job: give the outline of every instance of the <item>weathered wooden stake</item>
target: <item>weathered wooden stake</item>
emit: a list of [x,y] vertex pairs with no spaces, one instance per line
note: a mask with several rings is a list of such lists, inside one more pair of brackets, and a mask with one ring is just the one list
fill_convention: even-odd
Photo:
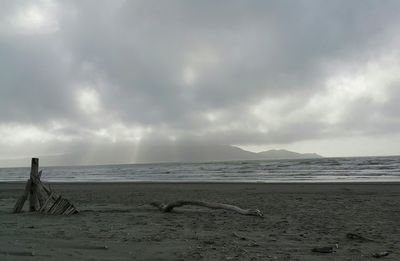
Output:
[[30,178],[32,182],[31,189],[30,188],[29,206],[29,210],[32,212],[36,211],[37,207],[36,209],[38,199],[37,194],[37,183],[38,177],[39,159],[37,158],[32,158],[31,167]]

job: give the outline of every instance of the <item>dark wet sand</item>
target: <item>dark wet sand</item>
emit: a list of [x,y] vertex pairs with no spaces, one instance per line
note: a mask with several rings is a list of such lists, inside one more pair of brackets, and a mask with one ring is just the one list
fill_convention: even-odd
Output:
[[[60,216],[45,216],[34,213],[10,214],[12,207],[24,188],[22,183],[0,183],[0,260],[378,260],[371,255],[376,252],[388,251],[389,255],[379,260],[400,260],[400,184],[197,184],[133,183],[51,184],[52,188],[72,201],[81,210],[80,214],[68,217]],[[166,201],[178,199],[197,199],[238,205],[244,208],[259,208],[265,215],[264,219],[221,210],[215,210],[193,207],[183,207],[171,213],[162,213],[147,204],[153,200]],[[312,253],[311,248],[327,245],[335,248],[334,253]],[[346,237],[347,232],[359,234],[368,240],[353,240]]]

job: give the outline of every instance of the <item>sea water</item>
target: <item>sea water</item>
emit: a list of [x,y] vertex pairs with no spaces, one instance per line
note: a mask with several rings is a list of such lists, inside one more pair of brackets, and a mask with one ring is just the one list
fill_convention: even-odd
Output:
[[[54,167],[43,167],[42,180],[50,182],[252,182],[373,182],[400,182],[400,155],[390,157],[365,157],[331,158],[284,160],[262,160],[194,163],[164,163],[109,165]],[[29,168],[0,168],[0,182],[23,181],[29,179]]]

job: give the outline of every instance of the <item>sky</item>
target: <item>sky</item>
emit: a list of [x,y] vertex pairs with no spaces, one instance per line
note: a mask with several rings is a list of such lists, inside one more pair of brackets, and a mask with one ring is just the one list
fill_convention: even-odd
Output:
[[76,153],[118,162],[118,156],[130,154],[125,160],[132,162],[145,144],[211,144],[232,145],[256,152],[269,149],[281,148],[302,152],[314,152],[326,156],[399,155],[400,151],[400,30],[400,1],[348,0],[327,1],[323,0],[275,1],[236,0],[170,1],[100,1],[1,0],[0,5],[0,162],[32,156],[61,156]]

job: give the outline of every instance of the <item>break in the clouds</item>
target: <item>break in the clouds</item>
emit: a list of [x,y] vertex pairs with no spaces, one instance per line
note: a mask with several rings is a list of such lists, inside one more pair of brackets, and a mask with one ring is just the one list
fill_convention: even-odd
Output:
[[300,1],[22,1],[10,0],[0,2],[0,158],[67,154],[84,148],[95,154],[99,147],[122,151],[121,147],[130,146],[137,152],[142,142],[205,142],[236,145],[255,150],[266,147],[284,147],[337,156],[351,154],[391,154],[400,152],[393,144],[400,141],[400,31],[400,1],[324,1],[320,0]]

